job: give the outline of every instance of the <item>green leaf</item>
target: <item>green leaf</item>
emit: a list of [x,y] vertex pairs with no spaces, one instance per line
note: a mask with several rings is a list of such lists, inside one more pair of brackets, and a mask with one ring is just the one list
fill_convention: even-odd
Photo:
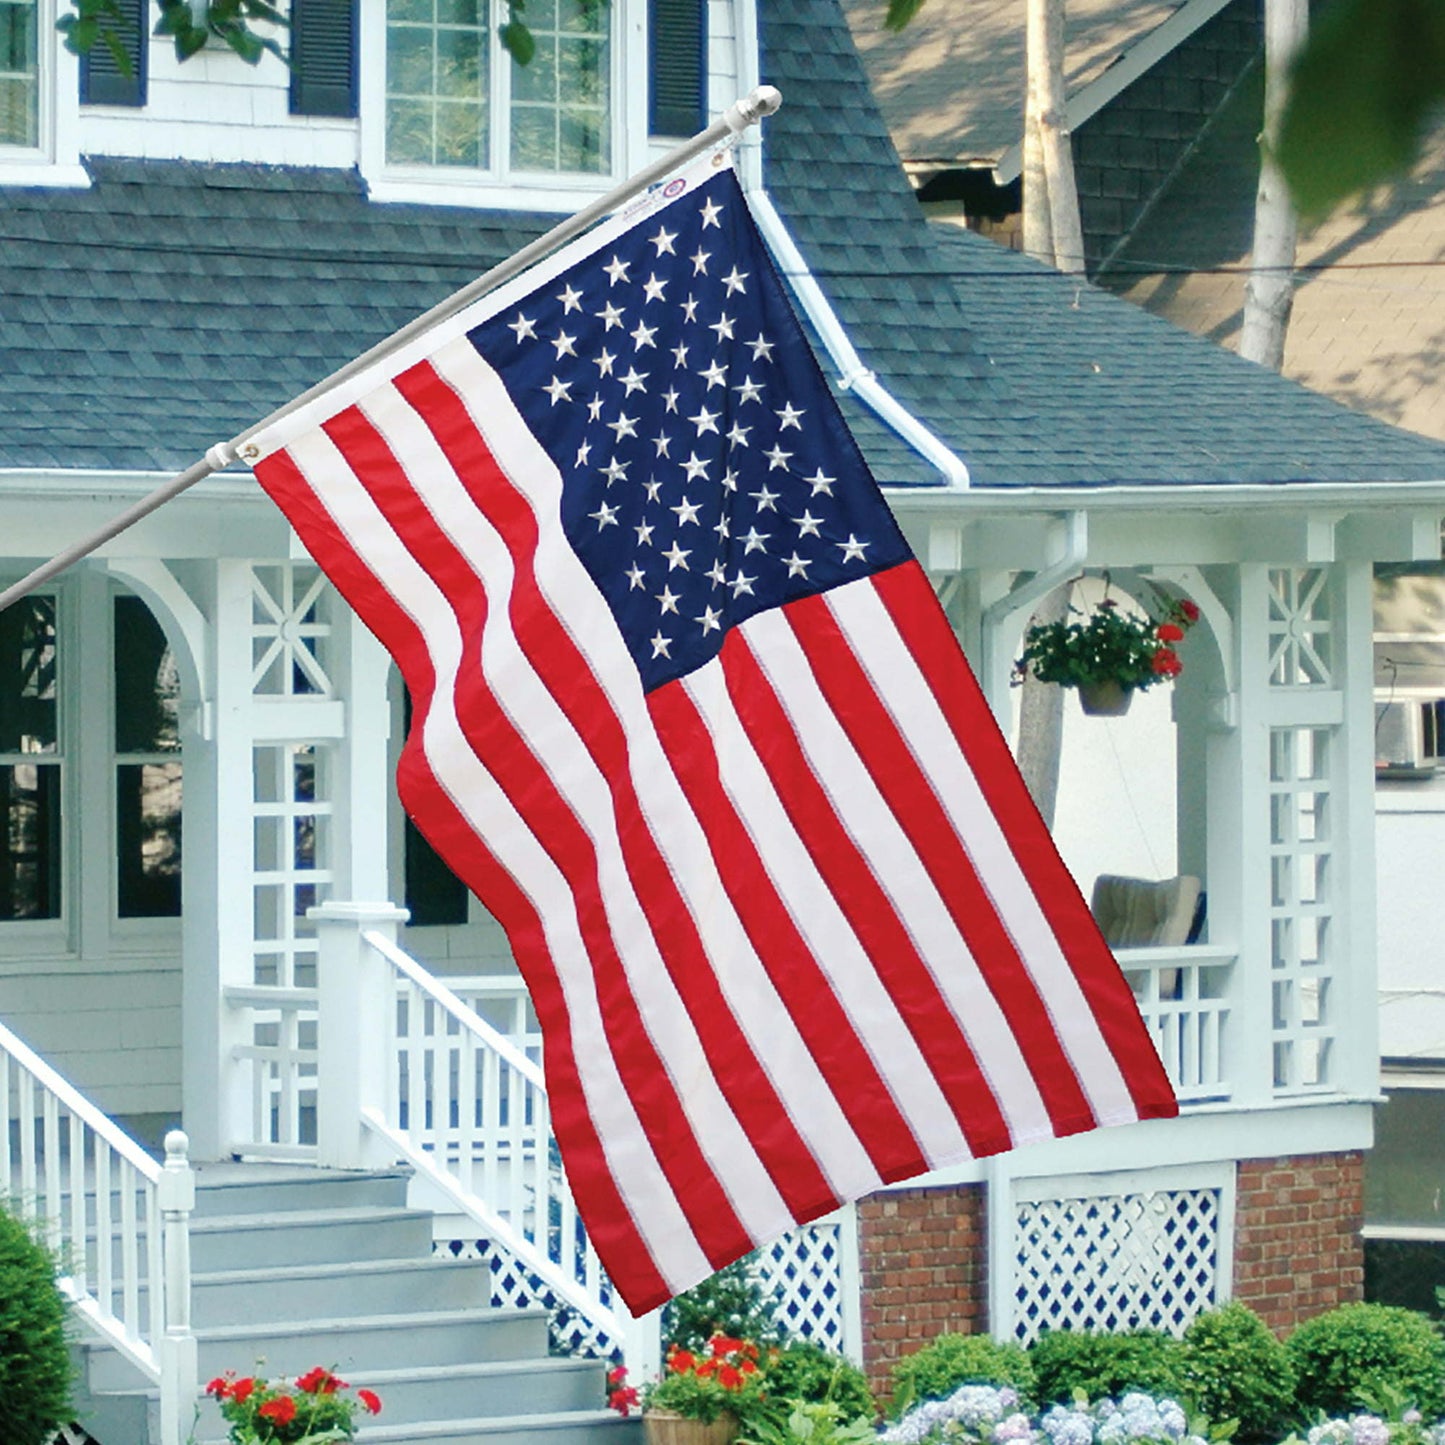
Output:
[[513,19],[502,25],[498,33],[502,44],[519,64],[526,65],[530,63],[535,53],[536,47],[535,40],[531,32],[523,22]]
[[912,21],[922,7],[924,0],[888,0],[884,22],[885,28],[891,31],[901,31]]
[[238,55],[249,65],[255,66],[261,59],[265,52],[265,44],[239,21],[224,24],[212,26],[212,30]]

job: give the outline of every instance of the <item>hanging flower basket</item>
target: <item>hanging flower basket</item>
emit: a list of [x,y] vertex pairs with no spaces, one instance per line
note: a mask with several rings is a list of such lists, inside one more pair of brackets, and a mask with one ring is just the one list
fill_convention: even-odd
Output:
[[1107,679],[1081,684],[1078,689],[1081,711],[1088,716],[1114,717],[1125,715],[1129,709],[1135,690],[1127,688],[1115,679]]

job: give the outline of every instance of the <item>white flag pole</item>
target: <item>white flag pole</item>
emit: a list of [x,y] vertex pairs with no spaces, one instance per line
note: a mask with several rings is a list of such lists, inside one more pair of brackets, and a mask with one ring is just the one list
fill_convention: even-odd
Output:
[[202,479],[245,457],[246,440],[388,355],[520,273],[697,156],[732,135],[737,135],[778,109],[782,98],[777,88],[762,85],[732,105],[717,121],[459,290],[305,392],[227,441],[210,447],[204,458],[164,483],[92,533],[68,547],[0,593],[0,611],[11,605]]

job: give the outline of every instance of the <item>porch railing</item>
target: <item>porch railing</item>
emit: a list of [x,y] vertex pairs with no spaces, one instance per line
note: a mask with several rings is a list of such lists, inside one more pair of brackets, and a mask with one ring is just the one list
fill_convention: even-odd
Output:
[[192,1419],[198,1384],[196,1342],[192,1332],[189,1227],[196,1192],[185,1133],[174,1131],[166,1137],[163,1167],[4,1026],[0,1026],[0,1179],[6,1181],[12,1208],[31,1223],[60,1262],[59,1286],[85,1324],[127,1358],[160,1392],[162,1445],[181,1445]]
[[1118,948],[1114,955],[1134,993],[1143,1018],[1181,1103],[1228,1099],[1230,1095],[1228,1036],[1231,985],[1237,960],[1233,951],[1208,944],[1163,948]]

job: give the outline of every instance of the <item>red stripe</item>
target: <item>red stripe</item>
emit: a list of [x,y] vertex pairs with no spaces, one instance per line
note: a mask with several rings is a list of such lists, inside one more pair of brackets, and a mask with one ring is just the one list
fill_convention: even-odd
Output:
[[[776,891],[753,842],[722,783],[715,747],[704,720],[680,680],[648,693],[648,707],[672,766],[706,835],[724,887],[765,969],[843,1112],[880,1175],[886,1180],[910,1177],[929,1168],[928,1161],[849,1018]],[[734,646],[735,631],[722,650]]]
[[930,687],[990,807],[1000,823],[1022,870],[1032,882],[1041,907],[1087,1000],[1095,1022],[1120,1068],[1140,1118],[1173,1117],[1178,1113],[1177,1101],[1140,1017],[1135,1000],[1034,805],[1004,739],[922,569],[914,561],[876,575],[873,580],[883,602]]
[[[893,903],[845,827],[796,736],[794,722],[777,697],[752,648],[746,626],[733,633],[721,655],[728,688],[735,709],[785,811],[944,1094],[975,1156],[1005,1151],[1012,1145],[1007,1123],[963,1033]],[[951,966],[952,960],[937,960],[941,967]],[[891,719],[883,718],[883,727],[892,729]]]
[[575,1058],[565,1000],[536,910],[472,829],[433,775],[420,740],[434,692],[435,676],[423,638],[409,616],[377,582],[285,451],[258,462],[254,473],[347,601],[399,663],[414,703],[413,727],[402,753],[397,780],[408,811],[451,867],[505,928],[547,1040],[546,1062],[552,1122],[576,1196],[587,1201],[586,1220],[589,1236],[608,1273],[636,1315],[657,1307],[670,1297],[671,1289],[659,1272],[614,1180],[587,1106]]
[[428,427],[473,500],[507,544],[517,570],[508,610],[522,649],[577,732],[610,790],[628,872],[667,970],[695,1026],[711,1070],[794,1218],[800,1222],[835,1208],[839,1201],[734,1017],[697,928],[633,787],[630,740],[589,664],[542,594],[533,571],[538,539],[537,520],[527,499],[509,484],[498,484],[498,472],[467,408],[450,385],[429,366],[419,366],[395,379],[398,389]]
[[[719,1268],[753,1246],[683,1114],[680,1097],[642,1020],[617,949],[601,887],[597,854],[591,837],[493,693],[480,666],[466,666],[459,672],[455,698],[457,714],[468,743],[567,881],[587,955],[597,980],[597,995],[611,1052],[648,1141],[705,1255]],[[489,603],[474,571],[414,492],[404,468],[362,412],[349,407],[323,426],[413,557],[430,574],[457,614],[465,657],[478,656]],[[502,471],[489,459],[493,487],[510,486]]]
[[1038,990],[935,790],[896,725],[823,595],[792,603],[783,610],[824,694],[934,884],[1006,1020],[1044,1101],[1054,1131],[1061,1135],[1097,1127],[1097,1121]]

